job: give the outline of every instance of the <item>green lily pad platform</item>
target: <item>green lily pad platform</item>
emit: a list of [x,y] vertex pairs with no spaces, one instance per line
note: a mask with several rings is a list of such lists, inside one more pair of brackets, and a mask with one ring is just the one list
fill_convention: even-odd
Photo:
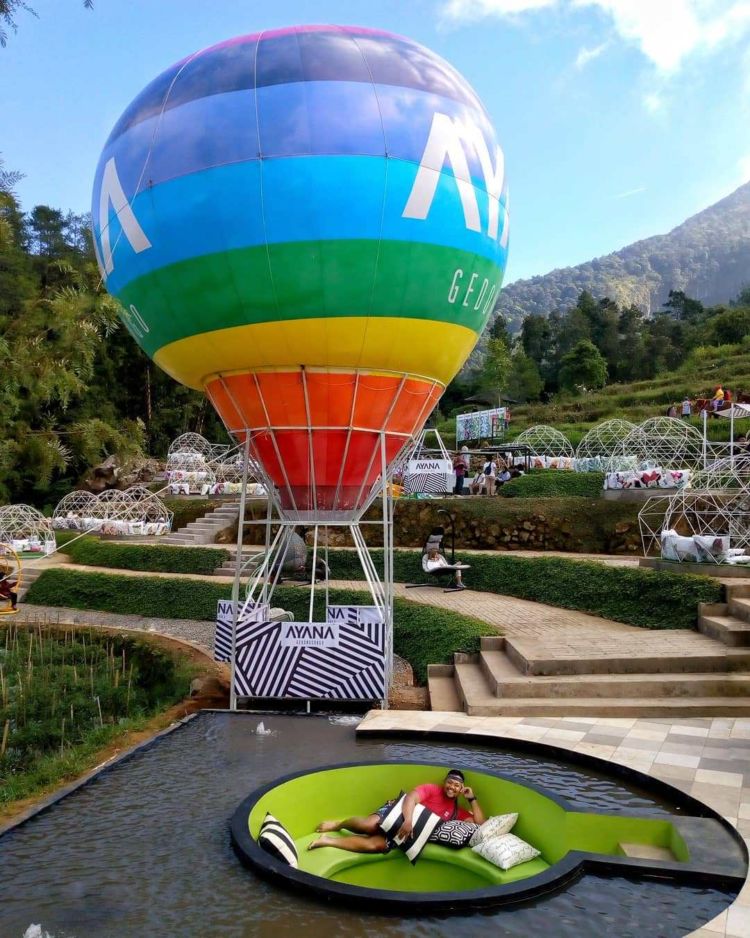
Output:
[[[307,851],[320,820],[370,814],[389,799],[424,782],[442,783],[448,766],[423,763],[380,762],[336,765],[287,776],[255,791],[239,805],[231,821],[232,840],[239,857],[258,873],[288,887],[334,901],[405,915],[466,910],[515,902],[561,888],[589,870],[612,875],[646,875],[693,883],[740,887],[748,871],[744,844],[726,823],[706,807],[706,816],[638,817],[624,812],[616,815],[574,811],[562,798],[513,777],[463,767],[466,783],[475,789],[487,816],[516,812],[520,816],[512,832],[541,850],[541,856],[504,872],[468,848],[457,850],[429,843],[414,866],[398,849],[386,854],[356,854],[330,847]],[[256,840],[267,811],[282,822],[296,842],[300,868],[293,869],[262,850]]]

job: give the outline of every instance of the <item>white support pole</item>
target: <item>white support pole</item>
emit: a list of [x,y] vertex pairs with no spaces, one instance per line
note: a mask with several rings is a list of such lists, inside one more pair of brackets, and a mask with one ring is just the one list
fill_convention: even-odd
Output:
[[313,535],[313,547],[312,570],[310,590],[310,595],[308,621],[313,622],[314,603],[316,583],[316,567],[317,559],[318,537],[319,526],[315,524]]
[[389,495],[388,486],[385,435],[382,431],[380,435],[381,464],[382,508],[383,540],[383,582],[384,604],[385,656],[385,697],[383,703],[384,709],[388,709],[389,699],[393,673],[393,575],[392,546],[390,516],[390,503],[393,498]]
[[[268,557],[271,545],[271,522],[273,501],[270,489],[267,493],[267,507],[266,516],[265,537],[264,541],[265,545],[265,557]],[[265,603],[269,601],[268,592],[268,581],[264,578],[261,593],[261,602]]]
[[703,469],[707,469],[707,409],[705,406],[702,411],[703,433]]
[[242,550],[243,542],[249,457],[249,432],[245,430],[244,459],[239,513],[236,558],[236,565],[232,590],[232,617],[231,640],[230,673],[230,711],[236,711],[236,704],[235,676],[236,670],[236,638],[239,610],[239,599]]

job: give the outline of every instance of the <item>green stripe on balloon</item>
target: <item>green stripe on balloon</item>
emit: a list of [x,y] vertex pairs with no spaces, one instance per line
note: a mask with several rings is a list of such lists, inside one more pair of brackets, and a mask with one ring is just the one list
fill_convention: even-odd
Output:
[[[202,256],[169,266],[129,283],[117,297],[127,307],[134,306],[149,328],[148,334],[136,336],[143,349],[151,356],[168,343],[205,332],[254,323],[311,318],[354,316],[402,317],[452,323],[482,332],[501,282],[501,272],[492,261],[453,248],[410,242],[350,240],[276,244]],[[372,284],[370,309],[361,309],[365,284]],[[150,309],[159,311],[159,320],[149,317]]]

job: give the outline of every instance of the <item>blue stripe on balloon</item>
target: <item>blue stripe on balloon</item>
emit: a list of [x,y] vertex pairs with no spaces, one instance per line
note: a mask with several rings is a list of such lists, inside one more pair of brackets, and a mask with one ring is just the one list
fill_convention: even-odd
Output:
[[[488,204],[486,193],[475,190],[483,231],[466,230],[455,179],[449,173],[441,173],[434,200],[426,221],[401,217],[415,178],[416,168],[412,162],[383,158],[341,156],[252,161],[220,167],[171,180],[138,195],[132,208],[152,247],[136,255],[112,215],[110,236],[115,265],[106,285],[115,295],[130,281],[162,267],[198,256],[269,243],[350,239],[380,239],[443,245],[483,256],[504,267],[506,254],[498,242],[486,236]],[[505,211],[501,209],[499,236]],[[95,230],[100,244],[98,224]]]
[[[405,161],[420,162],[435,112],[446,114],[458,121],[475,123],[483,133],[494,159],[496,136],[484,113],[443,97],[392,86],[372,86],[357,82],[304,82],[266,87],[255,91],[236,91],[197,99],[138,123],[105,148],[96,174],[94,192],[98,193],[103,167],[113,155],[125,194],[130,200],[136,192],[168,180],[216,166],[270,156],[329,155],[388,155]],[[472,182],[484,187],[484,177],[473,147],[465,147]],[[258,137],[258,121],[260,125],[260,149]]]

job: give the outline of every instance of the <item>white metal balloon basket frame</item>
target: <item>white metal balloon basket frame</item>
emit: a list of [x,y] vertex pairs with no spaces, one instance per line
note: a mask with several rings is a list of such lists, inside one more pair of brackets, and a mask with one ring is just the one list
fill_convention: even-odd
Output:
[[[369,594],[383,622],[385,638],[385,695],[380,704],[386,709],[393,676],[393,608],[394,602],[393,531],[394,504],[390,489],[390,476],[393,466],[405,460],[418,441],[413,437],[404,433],[403,446],[395,458],[386,460],[386,436],[394,433],[379,431],[380,472],[357,509],[320,513],[284,509],[274,482],[263,468],[252,445],[253,430],[235,430],[233,436],[244,436],[244,442],[237,448],[243,453],[241,486],[232,599],[230,710],[237,710],[238,697],[235,680],[238,624],[245,613],[260,604],[271,605],[274,593],[284,578],[284,567],[289,557],[295,529],[302,526],[312,530],[312,562],[309,587],[308,621],[313,624],[316,599],[323,595],[327,608],[329,595],[328,529],[344,529],[348,531],[361,565]],[[246,518],[248,480],[253,476],[261,480],[267,492],[266,518]],[[259,564],[244,554],[244,533],[251,526],[264,528],[264,550]],[[376,564],[363,532],[365,526],[382,529],[382,562]],[[319,580],[316,574],[321,559],[325,565],[326,576]],[[365,518],[375,505],[378,510]]]

